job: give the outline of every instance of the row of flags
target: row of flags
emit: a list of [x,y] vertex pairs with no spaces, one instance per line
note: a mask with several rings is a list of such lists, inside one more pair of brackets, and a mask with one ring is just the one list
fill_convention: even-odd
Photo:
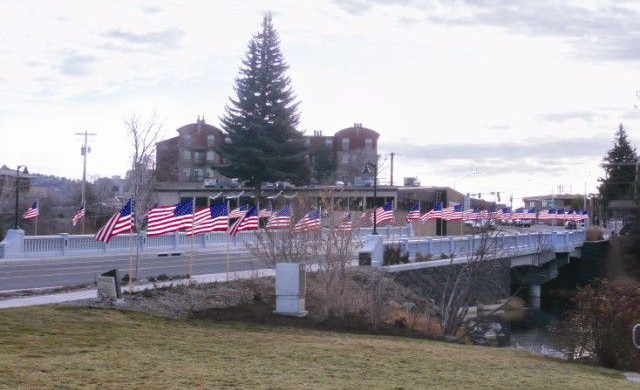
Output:
[[[39,200],[36,200],[22,215],[24,219],[37,219],[39,216]],[[83,203],[76,211],[73,216],[71,221],[74,228],[85,216],[85,208]]]
[[[233,236],[242,231],[259,229],[259,218],[268,218],[265,228],[272,229],[289,228],[292,223],[292,213],[291,206],[287,205],[276,211],[269,207],[259,211],[255,206],[242,206],[230,211],[224,201],[193,211],[193,200],[187,200],[172,206],[154,206],[146,212],[147,222],[147,236],[157,236],[183,230],[190,235],[221,231],[226,231]],[[471,220],[540,219],[544,220],[559,219],[580,221],[588,218],[588,211],[555,209],[537,212],[534,208],[527,210],[519,208],[514,211],[507,207],[496,210],[463,209],[461,205],[444,208],[439,204],[425,214],[421,214],[419,204],[412,207],[406,217],[407,222],[432,220],[436,219],[469,221]],[[134,203],[131,199],[102,226],[95,236],[98,241],[108,242],[113,236],[133,231],[134,223]],[[321,208],[311,211],[293,225],[292,232],[303,232],[321,228]],[[392,202],[387,202],[383,206],[376,208],[370,219],[377,224],[395,220]],[[346,212],[340,218],[337,231],[350,231],[353,227],[352,212]],[[39,205],[37,200],[22,216],[26,219],[37,218],[39,214]],[[71,221],[75,225],[85,216],[85,208],[82,204]],[[362,213],[360,219],[366,218],[367,213]],[[237,219],[230,227],[229,224],[232,219]]]
[[514,211],[509,207],[502,208],[498,210],[491,210],[471,209],[463,210],[463,206],[459,205],[443,208],[440,203],[424,214],[421,214],[419,205],[415,205],[408,213],[406,219],[407,222],[418,221],[427,221],[436,219],[472,221],[475,220],[528,220],[536,219],[547,220],[555,219],[581,221],[588,218],[588,211],[584,210],[571,210],[566,212],[562,209],[554,209],[537,212],[535,208],[527,209],[523,208],[519,208]]

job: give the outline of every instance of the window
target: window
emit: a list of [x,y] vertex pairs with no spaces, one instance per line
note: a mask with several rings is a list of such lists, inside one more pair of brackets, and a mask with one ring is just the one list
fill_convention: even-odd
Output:
[[183,159],[186,161],[190,161],[191,159],[191,151],[189,150],[184,150],[183,153]]
[[228,136],[226,136],[225,139],[225,143],[230,144],[231,142],[231,138]]
[[194,163],[199,164],[205,163],[204,162],[204,158],[205,156],[203,151],[193,151],[193,159]]
[[309,147],[310,145],[310,140],[309,138],[305,138],[305,146]]
[[373,139],[370,138],[366,138],[365,141],[365,148],[368,149],[372,149],[373,147]]
[[215,145],[215,135],[210,135],[212,134],[208,135],[207,136],[207,146],[211,147]]
[[341,156],[341,163],[344,164],[348,164],[350,160],[350,155],[346,153],[343,153]]
[[207,151],[206,154],[206,160],[211,162],[215,160],[215,152],[213,151]]
[[183,171],[183,178],[185,179],[189,179],[191,176],[191,170],[188,168],[184,168]]
[[343,138],[342,141],[342,150],[349,150],[350,142],[349,138]]
[[207,168],[206,171],[206,178],[213,178],[214,176],[214,170],[210,168]]
[[185,144],[190,144],[192,140],[191,134],[184,134],[184,140]]
[[333,145],[333,139],[329,138],[325,140],[325,145],[329,147],[332,147]]
[[194,175],[196,180],[200,180],[203,179],[203,169],[202,169],[199,168],[194,170]]

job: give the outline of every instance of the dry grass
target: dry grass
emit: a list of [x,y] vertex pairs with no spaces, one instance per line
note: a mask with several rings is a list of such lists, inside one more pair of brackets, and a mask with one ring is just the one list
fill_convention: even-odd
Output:
[[457,345],[405,338],[346,334],[239,323],[219,323],[163,319],[143,314],[106,309],[90,309],[53,307],[2,310],[0,319],[0,388],[15,389],[57,388],[62,389],[89,388],[111,389],[134,388],[157,389],[167,388],[330,389],[484,389],[639,389],[616,371],[561,362],[514,351]]

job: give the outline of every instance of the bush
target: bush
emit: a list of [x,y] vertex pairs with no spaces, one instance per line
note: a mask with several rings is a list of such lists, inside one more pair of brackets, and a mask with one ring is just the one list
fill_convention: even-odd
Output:
[[569,312],[555,331],[561,341],[561,345],[578,356],[591,355],[603,366],[621,369],[640,370],[640,351],[633,346],[631,340],[632,327],[640,321],[640,287],[605,281],[598,281],[593,286],[589,285],[577,291],[572,300],[575,306]]
[[[124,283],[128,283],[130,280],[130,276],[127,272],[127,274],[123,275],[121,279],[122,282]],[[135,276],[131,281],[136,281],[136,280]]]
[[431,261],[433,257],[431,254],[428,254],[424,255],[420,253],[416,253],[415,258],[415,262],[422,262]]
[[409,253],[402,253],[402,247],[398,245],[390,245],[384,247],[383,260],[383,265],[388,266],[386,265],[391,265],[404,264],[409,263]]
[[594,226],[592,226],[587,229],[586,234],[586,240],[589,241],[598,241],[603,240],[603,232],[601,228]]
[[157,278],[156,280],[156,277],[152,276],[149,276],[147,279],[148,281],[153,283],[156,282]]
[[446,254],[442,253],[440,256],[440,260],[441,259],[445,260],[450,258],[450,256]]
[[162,275],[158,275],[156,279],[158,280],[156,281],[168,281],[172,279],[166,274],[160,274]]

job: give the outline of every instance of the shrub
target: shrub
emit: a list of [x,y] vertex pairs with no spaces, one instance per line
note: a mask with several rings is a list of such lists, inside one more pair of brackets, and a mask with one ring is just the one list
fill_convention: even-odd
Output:
[[149,289],[144,289],[146,290],[143,290],[141,295],[146,298],[150,298],[154,296],[153,291]]
[[598,241],[603,240],[603,232],[601,228],[594,226],[592,226],[587,229],[586,234],[586,240],[589,241]]
[[631,332],[634,325],[640,321],[640,287],[605,281],[598,281],[593,285],[589,285],[578,290],[572,299],[575,306],[569,312],[555,331],[561,341],[561,345],[571,353],[576,353],[580,356],[591,354],[602,365],[607,367],[636,370],[640,370],[640,351],[631,344]]
[[433,258],[434,257],[430,254],[428,254],[424,255],[420,253],[416,253],[415,258],[415,262],[422,262],[431,261]]
[[388,265],[392,265],[409,263],[409,254],[402,251],[402,247],[398,245],[390,245],[384,247],[383,260],[383,265],[387,266]]
[[[128,283],[130,280],[130,276],[127,272],[127,274],[123,275],[121,279],[122,282],[124,283]],[[135,276],[131,281],[136,281],[136,280]]]
[[451,258],[450,257],[450,256],[446,254],[442,253],[440,256],[440,259],[444,259],[443,260]]
[[158,275],[156,279],[158,280],[156,281],[168,281],[172,279],[167,275],[165,274],[160,274],[162,275]]
[[147,279],[148,281],[153,283],[156,282],[157,278],[156,280],[156,277],[152,276],[149,276]]

